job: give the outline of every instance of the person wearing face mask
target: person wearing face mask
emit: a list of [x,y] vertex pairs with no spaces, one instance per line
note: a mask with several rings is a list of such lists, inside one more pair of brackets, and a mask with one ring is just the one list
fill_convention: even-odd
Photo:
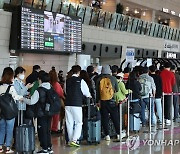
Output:
[[121,81],[123,81],[124,74],[122,73],[118,73],[116,76],[116,77],[118,81],[118,83],[119,91],[114,94],[114,98],[115,98],[117,104],[121,103],[120,102],[125,100],[126,99],[126,95],[131,92],[133,91],[130,90],[125,88],[125,84]]
[[[14,87],[18,95],[27,96],[29,95],[28,89],[29,89],[34,85],[30,83],[29,83],[25,86],[24,82],[23,81],[25,77],[25,69],[22,67],[17,67],[15,71]],[[26,106],[25,103],[18,103],[18,109],[21,110],[26,110]]]

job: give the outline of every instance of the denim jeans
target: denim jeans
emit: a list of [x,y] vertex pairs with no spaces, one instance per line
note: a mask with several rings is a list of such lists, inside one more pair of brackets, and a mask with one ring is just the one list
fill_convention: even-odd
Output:
[[[146,124],[145,115],[145,110],[147,105],[149,111],[149,98],[144,98],[143,100],[142,98],[141,105],[141,120],[143,125]],[[150,98],[151,104],[151,122],[152,124],[156,124],[156,118],[154,110],[154,99]]]
[[161,98],[155,98],[155,103],[157,112],[157,116],[158,116],[160,122],[162,123],[162,105]]
[[5,146],[8,147],[10,147],[12,143],[13,133],[15,118],[14,118],[10,120],[1,119],[0,122],[0,144],[1,146],[4,145],[4,141],[5,142]]

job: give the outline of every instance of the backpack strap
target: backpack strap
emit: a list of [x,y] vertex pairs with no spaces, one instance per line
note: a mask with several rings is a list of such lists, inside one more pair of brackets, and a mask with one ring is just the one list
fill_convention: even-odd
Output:
[[8,94],[10,90],[11,86],[12,85],[9,85],[5,93],[6,94]]

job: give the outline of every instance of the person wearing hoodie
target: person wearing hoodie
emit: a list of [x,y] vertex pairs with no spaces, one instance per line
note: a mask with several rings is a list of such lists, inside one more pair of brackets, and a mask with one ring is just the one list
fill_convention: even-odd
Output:
[[96,88],[96,93],[97,97],[96,97],[99,107],[100,105],[101,111],[101,118],[102,124],[106,138],[105,136],[106,141],[110,141],[109,130],[109,113],[111,117],[116,130],[117,135],[117,139],[119,139],[120,129],[120,124],[119,117],[118,108],[115,101],[114,97],[112,95],[112,98],[108,99],[109,100],[103,98],[102,95],[103,88],[100,86],[105,82],[103,82],[104,80],[102,79],[106,79],[106,81],[110,79],[111,84],[112,88],[109,89],[113,90],[115,94],[116,91],[117,93],[119,89],[117,79],[113,76],[111,74],[111,70],[109,65],[107,65],[102,67],[101,76],[97,79]]
[[[42,149],[36,153],[40,154],[51,154],[53,153],[51,139],[51,121],[52,117],[51,116],[43,115],[41,117],[37,117],[37,119],[38,134],[40,145]],[[48,90],[50,90],[52,88],[50,82],[50,78],[49,74],[43,71],[40,74],[39,72],[38,79],[39,83],[39,87],[34,93],[31,97],[31,103],[28,104],[33,105],[37,103],[41,104],[40,105],[40,108],[44,108],[46,101],[46,94],[45,90],[42,90],[41,86],[42,87]]]
[[[143,88],[143,86],[148,85],[148,89],[149,89],[148,93],[144,95],[141,94],[142,99],[141,104],[141,116],[142,126],[144,127],[146,124],[145,115],[145,111],[147,105],[148,109],[150,109],[150,100],[151,102],[151,120],[152,126],[155,126],[156,124],[156,118],[154,110],[154,99],[156,92],[156,86],[154,82],[154,79],[150,76],[148,75],[149,71],[149,68],[148,67],[144,67],[143,70],[143,75],[142,73],[139,77],[139,80],[141,84],[142,90]],[[145,85],[143,85],[141,81],[144,80],[145,78]],[[150,95],[150,99],[149,97]]]

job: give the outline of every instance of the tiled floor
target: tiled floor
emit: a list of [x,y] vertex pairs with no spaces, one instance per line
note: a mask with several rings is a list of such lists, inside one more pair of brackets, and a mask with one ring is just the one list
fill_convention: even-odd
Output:
[[64,140],[63,136],[57,137],[53,136],[52,139],[53,147],[55,154],[107,154],[180,154],[180,124],[176,123],[168,127],[168,129],[162,130],[160,130],[156,127],[152,129],[152,133],[144,133],[145,130],[148,130],[148,128],[141,129],[140,133],[139,133],[137,137],[136,134],[132,140],[132,136],[131,138],[131,142],[125,142],[121,143],[117,142],[113,142],[113,138],[109,143],[104,140],[103,139],[99,145],[88,145],[84,142],[81,146],[80,148],[67,147]]

